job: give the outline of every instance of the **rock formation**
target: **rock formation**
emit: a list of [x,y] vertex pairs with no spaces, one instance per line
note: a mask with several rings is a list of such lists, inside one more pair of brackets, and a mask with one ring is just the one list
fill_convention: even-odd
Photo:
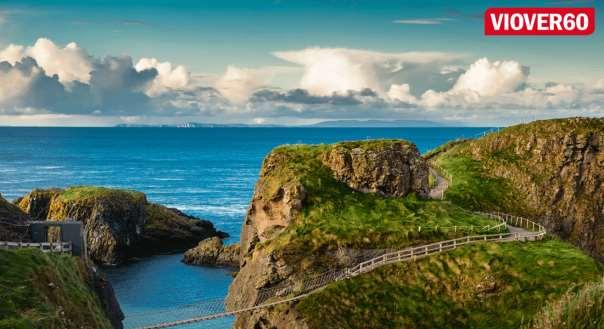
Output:
[[212,236],[224,236],[225,234],[216,230],[210,222],[190,217],[174,209],[167,208],[160,205],[149,203],[143,193],[133,191],[91,187],[74,187],[64,190],[55,189],[49,190],[35,190],[18,200],[19,207],[30,214],[35,220],[60,220],[71,219],[83,222],[89,257],[97,263],[106,265],[123,263],[129,257],[184,250],[193,246],[199,241]]
[[422,197],[427,197],[429,190],[427,183],[428,175],[428,168],[426,163],[421,159],[420,154],[415,145],[402,141],[383,142],[378,140],[368,147],[362,144],[352,142],[340,143],[324,154],[323,163],[332,170],[335,178],[345,183],[353,189],[366,193],[370,192],[386,196],[405,196],[413,191]]
[[[304,271],[286,251],[277,251],[262,246],[275,238],[296,220],[304,208],[305,201],[309,196],[308,188],[304,186],[304,179],[297,174],[295,167],[303,160],[292,158],[293,154],[276,149],[267,156],[264,162],[242,230],[240,269],[229,290],[227,305],[232,308],[244,305],[254,305],[259,299],[258,290],[287,282],[295,282]],[[401,141],[368,141],[356,143],[342,143],[331,146],[317,146],[310,152],[318,152],[317,156],[319,167],[313,170],[327,170],[338,181],[357,191],[378,194],[382,196],[401,197],[413,192],[424,197],[428,192],[428,167],[413,144]],[[294,307],[283,306],[278,311],[265,309],[243,314],[238,316],[234,328],[294,328],[304,329],[308,327]]]
[[23,227],[17,226],[25,223],[27,221],[32,219],[18,207],[6,200],[0,195],[0,241],[25,241],[29,240],[29,236],[26,234],[27,232]]
[[239,244],[235,244],[227,246],[223,246],[223,241],[218,237],[211,237],[200,242],[197,246],[186,251],[183,257],[183,262],[187,264],[196,265],[219,266],[239,267],[239,257],[240,251]]

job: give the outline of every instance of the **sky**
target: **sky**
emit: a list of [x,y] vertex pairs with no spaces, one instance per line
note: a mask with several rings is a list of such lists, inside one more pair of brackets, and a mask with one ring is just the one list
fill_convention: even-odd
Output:
[[[68,125],[101,126],[122,123],[180,123],[189,121],[219,123],[300,124],[339,119],[429,120],[472,125],[505,125],[534,119],[569,116],[602,116],[604,112],[604,38],[599,29],[602,23],[602,1],[579,0],[513,1],[334,1],[266,1],[252,0],[230,1],[66,1],[0,1],[0,125]],[[538,7],[567,6],[596,8],[596,33],[587,37],[485,37],[483,31],[482,13],[490,6],[525,6]]]

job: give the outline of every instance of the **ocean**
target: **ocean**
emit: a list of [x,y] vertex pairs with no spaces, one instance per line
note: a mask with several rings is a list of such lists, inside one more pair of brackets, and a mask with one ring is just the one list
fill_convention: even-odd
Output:
[[[35,188],[60,187],[75,185],[94,185],[138,190],[146,193],[150,201],[177,208],[189,214],[210,220],[220,229],[230,234],[229,242],[238,241],[241,226],[263,158],[273,147],[283,144],[309,143],[316,144],[352,140],[391,138],[407,139],[415,143],[423,153],[443,143],[459,138],[470,138],[478,136],[491,128],[199,128],[188,129],[168,128],[22,128],[0,127],[0,193],[10,201]],[[181,254],[150,257],[122,267],[104,269],[113,285],[125,315],[193,303],[197,300],[224,296],[232,279],[227,269],[187,266],[180,262]],[[229,327],[230,323],[225,319],[219,327]]]

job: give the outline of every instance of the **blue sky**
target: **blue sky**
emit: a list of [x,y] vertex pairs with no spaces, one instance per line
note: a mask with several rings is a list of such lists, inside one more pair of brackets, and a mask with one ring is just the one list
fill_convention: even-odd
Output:
[[[47,38],[61,48],[72,41],[93,57],[128,55],[135,62],[142,58],[155,58],[160,61],[185,66],[190,75],[206,78],[208,87],[226,71],[228,66],[253,69],[278,66],[293,67],[303,65],[276,57],[273,52],[302,50],[312,47],[367,50],[380,53],[439,52],[464,56],[453,65],[470,65],[477,59],[485,57],[492,61],[509,59],[531,69],[526,81],[535,85],[550,82],[572,84],[593,84],[604,78],[604,36],[598,31],[590,37],[484,37],[481,15],[488,6],[596,6],[597,28],[602,27],[602,1],[333,1],[262,1],[252,0],[230,1],[0,1],[0,50],[10,44],[31,46],[40,38]],[[272,77],[270,87],[288,89],[301,88],[299,73],[291,72]],[[403,24],[398,21],[433,20],[439,24]],[[413,92],[415,84],[408,81]]]

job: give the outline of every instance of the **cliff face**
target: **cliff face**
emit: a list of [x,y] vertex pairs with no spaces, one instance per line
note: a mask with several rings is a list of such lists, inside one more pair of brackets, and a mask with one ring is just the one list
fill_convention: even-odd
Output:
[[17,241],[21,240],[26,241],[28,240],[27,232],[22,227],[16,226],[30,220],[30,217],[18,207],[7,201],[0,194],[0,241]]
[[415,146],[402,141],[397,141],[388,143],[380,143],[368,148],[359,147],[360,143],[349,142],[345,143],[340,143],[324,154],[323,163],[332,170],[336,179],[345,183],[352,189],[367,193],[375,193],[387,196],[405,196],[413,191],[422,197],[428,196],[427,174],[428,170],[427,165],[421,158],[419,152]]
[[[377,141],[358,143],[342,143],[331,146],[301,147],[287,147],[275,150],[265,158],[242,231],[240,269],[230,288],[227,303],[231,307],[255,304],[259,299],[258,290],[287,282],[293,282],[307,271],[312,271],[321,256],[311,256],[302,261],[297,253],[301,250],[311,253],[320,248],[324,254],[327,242],[316,237],[314,246],[293,238],[278,243],[277,238],[291,236],[310,229],[296,226],[305,220],[300,217],[314,214],[312,205],[328,205],[329,211],[337,211],[338,206],[330,203],[342,202],[339,193],[343,196],[354,195],[355,191],[370,192],[380,196],[399,197],[412,193],[425,196],[428,190],[427,184],[428,170],[414,145],[400,141]],[[282,307],[278,309],[261,310],[239,315],[234,328],[307,328],[307,324],[293,307]],[[336,239],[334,235],[326,232],[325,239]]]
[[176,210],[147,202],[145,195],[139,192],[92,187],[75,187],[64,190],[35,190],[18,200],[19,207],[38,220],[56,220],[73,219],[83,222],[89,257],[97,263],[106,265],[123,263],[128,257],[181,250],[194,246],[201,239],[223,234],[215,230],[210,222],[191,218]]
[[[513,189],[516,196],[510,200],[501,200],[503,210],[535,217],[551,231],[604,261],[604,119],[571,118],[567,119],[542,121],[511,127],[476,140],[462,143],[437,157],[446,163],[448,159],[467,157],[478,162],[486,176],[502,179]],[[477,200],[484,196],[476,195]]]

